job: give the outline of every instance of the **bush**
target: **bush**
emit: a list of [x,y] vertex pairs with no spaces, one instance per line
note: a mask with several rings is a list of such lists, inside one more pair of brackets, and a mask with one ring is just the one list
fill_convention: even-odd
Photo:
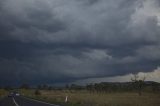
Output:
[[37,88],[35,91],[35,95],[41,95],[41,93]]

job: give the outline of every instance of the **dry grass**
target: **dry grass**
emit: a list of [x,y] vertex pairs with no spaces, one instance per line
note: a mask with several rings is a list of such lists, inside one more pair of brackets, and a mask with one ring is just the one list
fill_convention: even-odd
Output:
[[[37,99],[45,101],[52,103],[64,104],[68,106],[159,106],[160,104],[160,94],[150,93],[143,93],[142,96],[138,96],[137,93],[107,93],[103,94],[97,93],[90,93],[86,91],[75,91],[71,93],[72,92],[66,91],[41,91],[42,94],[39,96],[34,95],[34,90],[21,90],[21,93],[22,91],[24,95]],[[64,103],[65,99],[65,96],[68,96],[68,103]]]

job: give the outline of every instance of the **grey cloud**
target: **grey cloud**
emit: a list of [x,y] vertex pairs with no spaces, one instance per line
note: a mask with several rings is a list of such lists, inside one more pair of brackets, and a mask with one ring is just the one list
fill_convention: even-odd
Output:
[[[125,29],[128,20],[129,21],[131,15],[135,8],[130,6],[121,7],[121,1],[115,2],[110,0],[106,1],[98,1],[97,5],[91,6],[86,6],[79,2],[74,0],[68,1],[66,2],[62,0],[58,1],[47,1],[47,2],[31,0],[27,1],[18,1],[20,0],[14,1],[7,0],[4,4],[2,10],[2,18],[5,18],[4,22],[8,21],[9,27],[13,28],[9,35],[14,38],[19,40],[26,41],[34,41],[38,40],[46,42],[67,42],[65,43],[71,42],[75,43],[80,42],[87,42],[91,39],[95,43],[102,43],[98,41],[103,39],[103,42],[109,42],[109,45],[113,43],[108,41],[112,40],[117,42],[122,40],[117,40],[123,38],[122,33],[123,35],[123,28]],[[120,37],[117,37],[117,32],[121,34]]]
[[145,59],[154,60],[159,60],[160,54],[160,46],[159,45],[157,46],[146,46],[137,50],[138,55],[143,58]]
[[[9,27],[13,30],[8,34],[12,37],[16,39],[29,42],[32,41],[53,42],[58,43],[83,43],[107,45],[111,45],[128,44],[132,42],[137,42],[138,39],[140,43],[145,41],[143,40],[146,39],[146,42],[150,42],[157,38],[157,33],[159,33],[159,28],[157,25],[157,21],[156,16],[145,16],[145,22],[139,25],[132,23],[142,17],[137,15],[138,14],[136,10],[138,8],[143,12],[143,7],[137,6],[137,3],[141,4],[146,1],[124,1],[126,0],[114,1],[109,0],[107,1],[103,0],[94,2],[97,4],[91,6],[87,6],[75,0],[65,1],[62,0],[58,1],[51,1],[47,0],[46,2],[42,1],[29,0],[29,1],[17,1],[19,5],[12,1],[8,0],[3,7],[2,12],[6,14],[1,17],[5,16],[5,22],[9,20],[9,26],[5,26],[8,28]],[[153,28],[149,33],[148,29]]]
[[[159,37],[160,29],[160,18],[158,0],[104,0],[81,0],[83,1],[75,0],[31,0],[4,0],[0,2],[0,51],[0,73],[1,85],[5,79],[10,83],[14,83],[14,79],[20,82],[16,83],[28,82],[35,83],[40,83],[44,82],[51,83],[56,83],[94,77],[106,77],[138,72],[142,70],[146,72],[156,68],[159,64],[160,42],[159,44],[160,36]],[[13,77],[7,78],[12,74]]]

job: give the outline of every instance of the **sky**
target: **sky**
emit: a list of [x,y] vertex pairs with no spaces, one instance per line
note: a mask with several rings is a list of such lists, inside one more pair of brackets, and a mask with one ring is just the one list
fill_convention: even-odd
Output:
[[88,83],[93,82],[116,81],[130,81],[130,74],[141,73],[147,74],[149,80],[160,82],[160,4],[160,0],[0,0],[0,85],[19,85],[25,83],[34,85],[41,84],[63,84],[75,82],[78,83],[86,82]]

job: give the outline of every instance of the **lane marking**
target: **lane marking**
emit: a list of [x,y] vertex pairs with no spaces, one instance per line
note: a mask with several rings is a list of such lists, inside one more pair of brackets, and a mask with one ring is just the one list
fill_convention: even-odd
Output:
[[18,106],[19,106],[17,102],[16,102],[14,98],[12,98],[15,105]]
[[28,99],[28,100],[37,102],[42,103],[48,105],[55,106],[59,106],[61,105],[57,105],[45,102],[33,99],[25,97],[22,98]]

